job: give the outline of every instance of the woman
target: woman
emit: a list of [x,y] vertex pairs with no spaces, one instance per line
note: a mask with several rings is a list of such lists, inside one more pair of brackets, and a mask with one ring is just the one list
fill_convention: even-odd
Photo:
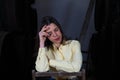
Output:
[[58,71],[75,72],[79,72],[81,68],[82,64],[82,54],[80,48],[81,48],[80,45],[79,41],[75,40],[67,40],[62,31],[61,26],[57,20],[53,17],[49,16],[46,16],[42,18],[41,24],[41,28],[39,34],[39,48],[35,66],[36,70],[40,72],[44,72],[49,71],[54,69],[54,70]]

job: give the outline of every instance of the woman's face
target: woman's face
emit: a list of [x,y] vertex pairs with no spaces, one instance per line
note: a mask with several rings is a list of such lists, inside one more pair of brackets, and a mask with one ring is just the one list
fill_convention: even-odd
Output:
[[48,29],[46,32],[49,34],[48,39],[52,42],[54,43],[52,44],[56,44],[59,45],[61,43],[62,39],[62,34],[58,26],[53,23],[49,24],[51,25],[47,25]]

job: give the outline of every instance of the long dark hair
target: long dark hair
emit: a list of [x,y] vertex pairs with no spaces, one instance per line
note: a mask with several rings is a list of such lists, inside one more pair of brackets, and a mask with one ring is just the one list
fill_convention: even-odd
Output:
[[[41,30],[44,25],[48,25],[52,23],[53,23],[58,26],[58,27],[60,30],[62,34],[62,39],[61,44],[64,44],[64,42],[66,39],[66,38],[63,32],[60,24],[54,17],[50,16],[45,16],[43,17],[42,18],[40,28],[39,32],[40,30],[41,32]],[[47,38],[45,42],[45,46],[49,49],[53,49],[52,43],[53,44],[48,38]]]

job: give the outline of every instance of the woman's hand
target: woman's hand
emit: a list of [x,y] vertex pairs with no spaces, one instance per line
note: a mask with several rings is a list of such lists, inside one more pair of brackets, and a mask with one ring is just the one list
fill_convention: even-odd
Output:
[[50,28],[46,26],[46,25],[44,26],[43,27],[39,33],[40,46],[40,47],[44,47],[44,44],[46,39],[48,35],[48,33],[46,31]]

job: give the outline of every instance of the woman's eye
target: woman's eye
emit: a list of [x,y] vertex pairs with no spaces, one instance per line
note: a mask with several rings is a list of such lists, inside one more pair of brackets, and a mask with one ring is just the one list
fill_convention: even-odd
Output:
[[56,28],[55,31],[58,31],[58,28]]
[[48,36],[51,36],[51,32],[48,32]]

